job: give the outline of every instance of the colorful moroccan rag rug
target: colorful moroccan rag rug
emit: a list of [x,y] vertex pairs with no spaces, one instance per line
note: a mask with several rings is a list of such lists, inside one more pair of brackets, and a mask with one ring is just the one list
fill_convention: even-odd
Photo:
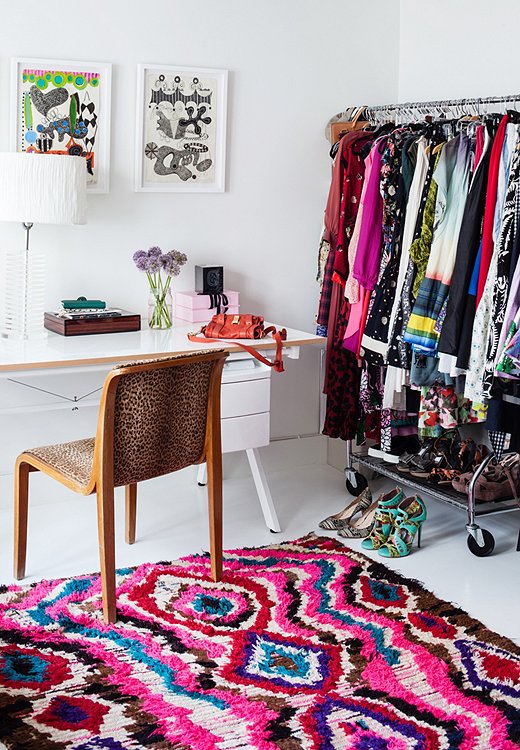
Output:
[[421,586],[329,538],[310,535],[296,541],[257,549],[239,549],[226,553],[223,582],[211,583],[208,556],[191,556],[172,563],[147,564],[118,571],[118,624],[105,627],[100,616],[100,583],[98,575],[0,588],[0,740],[11,750],[81,750],[164,749],[185,750],[408,750],[512,750],[520,744],[520,649],[454,606],[440,600]]

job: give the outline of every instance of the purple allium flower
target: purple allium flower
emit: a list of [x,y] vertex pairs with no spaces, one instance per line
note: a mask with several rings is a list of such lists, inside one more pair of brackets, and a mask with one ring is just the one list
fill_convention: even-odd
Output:
[[176,250],[169,251],[172,256],[180,266],[184,265],[187,261],[187,257],[186,254]]
[[169,275],[177,275],[176,270],[178,267],[172,257],[168,254],[164,254],[161,258],[161,262],[163,270]]
[[169,276],[178,276],[182,266],[188,260],[185,254],[175,250],[162,254],[161,260],[163,268]]
[[162,255],[162,251],[160,247],[156,246],[153,246],[149,248],[148,252],[148,256],[151,257],[159,257]]
[[140,250],[133,254],[133,259],[138,269],[145,272],[148,270],[148,253],[142,250]]
[[147,258],[147,269],[146,267],[147,272],[152,274],[157,272],[161,270],[162,265],[160,256],[156,257],[152,256]]

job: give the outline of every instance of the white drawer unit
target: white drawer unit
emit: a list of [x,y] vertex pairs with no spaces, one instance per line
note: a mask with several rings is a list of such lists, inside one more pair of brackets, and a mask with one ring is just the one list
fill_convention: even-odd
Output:
[[221,397],[222,451],[227,452],[244,450],[269,444],[270,412],[270,394],[271,372],[269,367],[253,359],[249,358],[241,360],[232,360],[226,363],[224,370]]
[[227,362],[224,368],[221,396],[222,451],[226,453],[260,447],[269,444],[270,418],[270,395],[271,373],[270,368],[254,359],[233,359]]

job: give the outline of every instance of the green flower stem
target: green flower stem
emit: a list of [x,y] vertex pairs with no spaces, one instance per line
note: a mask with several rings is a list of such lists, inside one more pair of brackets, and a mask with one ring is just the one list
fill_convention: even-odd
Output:
[[173,322],[166,296],[171,284],[171,277],[169,274],[164,281],[159,271],[153,274],[147,273],[147,277],[149,282],[150,288],[155,300],[154,309],[149,324],[151,328],[171,328]]

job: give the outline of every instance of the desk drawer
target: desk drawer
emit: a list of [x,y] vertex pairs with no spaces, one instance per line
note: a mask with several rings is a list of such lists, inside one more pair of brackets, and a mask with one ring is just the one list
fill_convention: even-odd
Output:
[[229,383],[223,383],[221,391],[221,414],[222,418],[226,418],[257,414],[269,411],[270,405],[270,378],[263,379]]
[[270,434],[270,416],[268,412],[253,415],[223,419],[221,421],[222,449],[224,453],[228,452],[244,450],[251,448],[264,446],[269,444]]

